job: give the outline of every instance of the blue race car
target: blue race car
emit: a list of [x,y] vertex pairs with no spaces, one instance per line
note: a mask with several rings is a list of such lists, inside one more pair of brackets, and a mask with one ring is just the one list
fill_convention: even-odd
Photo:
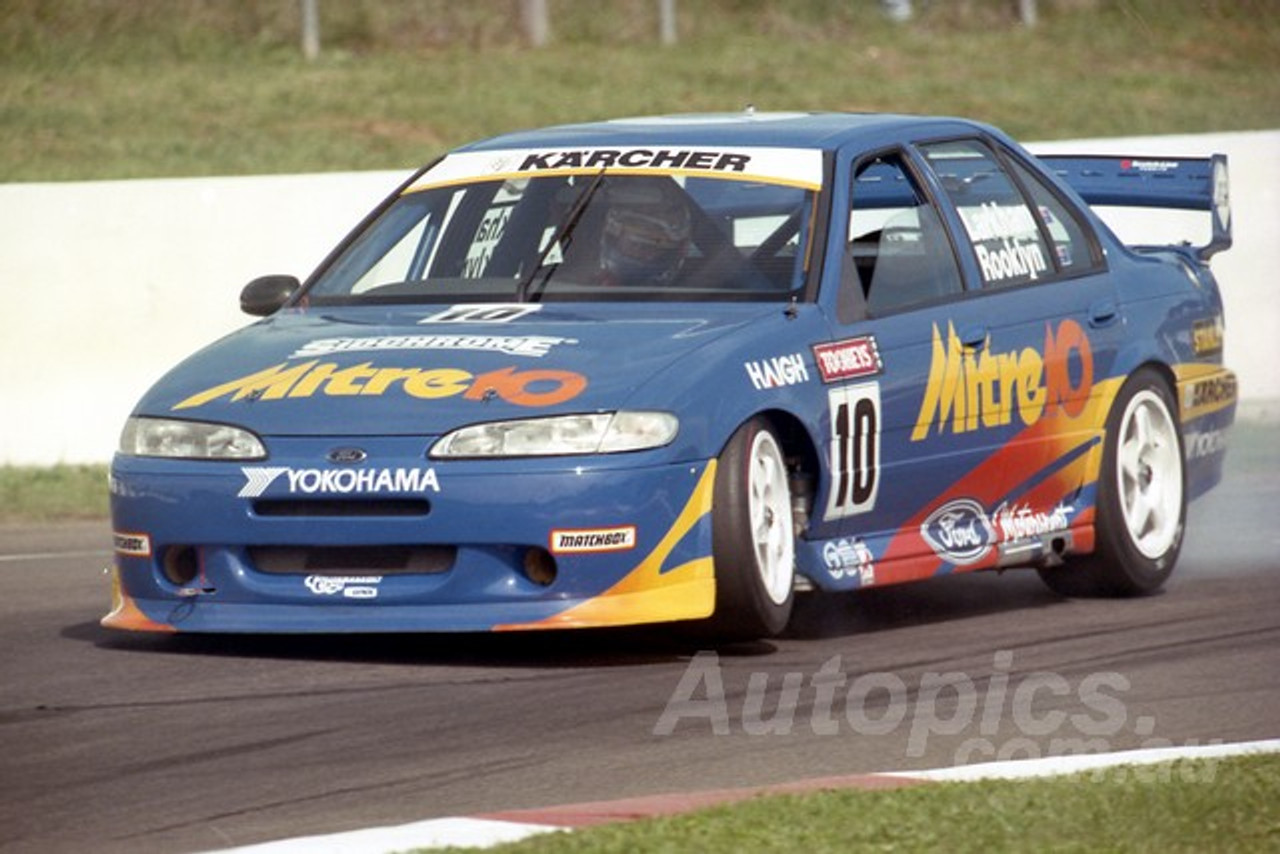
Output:
[[[421,170],[371,214],[307,280],[267,275],[243,289],[241,308],[264,319],[207,347],[169,372],[140,402],[125,426],[110,478],[116,555],[114,608],[102,623],[121,630],[205,632],[374,632],[511,630],[705,620],[724,637],[769,636],[788,624],[795,590],[849,590],[969,571],[1032,566],[1063,595],[1135,595],[1156,590],[1172,572],[1183,538],[1186,504],[1220,480],[1237,381],[1223,365],[1224,310],[1208,259],[1231,244],[1226,159],[1034,158],[997,129],[964,120],[886,115],[744,113],[619,120],[514,133],[462,147]],[[1213,226],[1206,245],[1124,246],[1089,204],[1204,210]]]

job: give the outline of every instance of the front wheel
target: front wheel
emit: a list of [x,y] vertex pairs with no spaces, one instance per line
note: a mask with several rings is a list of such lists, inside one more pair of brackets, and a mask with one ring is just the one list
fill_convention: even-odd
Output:
[[737,429],[719,459],[713,497],[712,534],[716,584],[716,604],[711,626],[717,635],[729,639],[751,639],[780,633],[791,616],[795,575],[795,532],[787,469],[780,443],[766,419],[757,417]]
[[1121,389],[1108,420],[1102,466],[1097,487],[1096,551],[1083,559],[1040,571],[1042,579],[1054,590],[1065,595],[1100,595],[1123,596],[1150,594],[1161,587],[1174,568],[1182,544],[1186,511],[1186,485],[1182,436],[1175,417],[1176,405],[1165,379],[1151,369],[1142,369],[1131,376]]

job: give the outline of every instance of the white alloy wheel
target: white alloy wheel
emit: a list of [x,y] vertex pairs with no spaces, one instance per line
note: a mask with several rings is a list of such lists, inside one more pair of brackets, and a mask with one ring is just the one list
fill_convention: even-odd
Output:
[[786,626],[794,606],[795,558],[795,530],[787,460],[772,422],[759,415],[742,424],[729,439],[718,459],[712,510],[712,544],[717,600],[709,628],[721,640],[746,640],[779,634]]
[[754,436],[749,455],[748,509],[757,570],[764,590],[772,602],[780,605],[786,601],[793,587],[795,571],[794,532],[790,494],[785,462],[773,434],[764,430]]
[[1128,378],[1118,393],[1107,420],[1096,495],[1095,547],[1093,553],[1070,558],[1063,564],[1037,568],[1042,579],[1056,592],[1070,596],[1127,596],[1151,594],[1160,588],[1171,573],[1179,556],[1185,527],[1186,487],[1183,445],[1170,381],[1153,368],[1141,368]]
[[1119,502],[1130,538],[1135,548],[1147,558],[1156,559],[1168,552],[1180,537],[1183,489],[1181,452],[1175,424],[1162,399],[1152,391],[1143,389],[1131,399],[1122,417],[1116,472]]

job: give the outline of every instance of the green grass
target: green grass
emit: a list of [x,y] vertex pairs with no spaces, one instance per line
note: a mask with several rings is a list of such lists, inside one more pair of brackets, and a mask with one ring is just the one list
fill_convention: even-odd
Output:
[[551,834],[489,849],[497,854],[563,854],[567,852],[726,852],[803,852],[942,851],[953,852],[1042,851],[1073,852],[1280,851],[1280,754],[1217,760],[1186,761],[1035,780],[932,784],[892,790],[840,790],[802,796],[762,797],[748,802],[676,816],[592,827],[566,834]]
[[412,168],[457,143],[503,131],[554,122],[682,110],[791,109],[881,110],[968,115],[1000,125],[1018,137],[1051,138],[1280,127],[1280,4],[1269,0],[1040,0],[1041,25],[1030,31],[1017,24],[1009,0],[953,0],[922,4],[916,21],[899,26],[885,20],[874,1],[683,0],[679,3],[680,43],[672,49],[656,46],[655,4],[648,0],[552,1],[553,44],[538,50],[522,44],[513,0],[452,3],[438,0],[321,0],[323,54],[313,63],[299,55],[296,2],[91,0],[4,0],[0,13],[0,182]]
[[44,522],[57,520],[105,518],[108,510],[107,466],[99,464],[61,464],[47,467],[27,466],[0,466],[0,524],[22,522]]

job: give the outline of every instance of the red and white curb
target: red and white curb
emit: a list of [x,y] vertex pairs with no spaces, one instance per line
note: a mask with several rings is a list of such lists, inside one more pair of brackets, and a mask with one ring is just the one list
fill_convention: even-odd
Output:
[[765,795],[851,788],[892,788],[930,781],[968,781],[992,779],[1021,779],[1084,772],[1126,765],[1146,765],[1180,759],[1205,759],[1280,752],[1280,739],[1241,743],[1186,746],[996,762],[929,770],[815,778],[786,784],[644,797],[496,813],[472,817],[437,818],[401,825],[298,838],[222,850],[219,854],[380,854],[418,848],[453,847],[484,848],[540,834],[605,823],[676,814]]

